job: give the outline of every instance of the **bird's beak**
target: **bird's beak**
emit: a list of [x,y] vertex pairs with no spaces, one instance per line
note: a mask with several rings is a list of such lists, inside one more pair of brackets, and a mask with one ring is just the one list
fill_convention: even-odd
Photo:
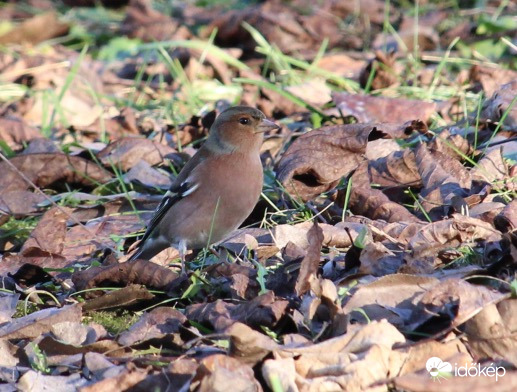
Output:
[[269,120],[265,119],[263,119],[260,123],[257,128],[257,131],[254,133],[262,133],[273,130],[278,129],[280,129],[280,126]]

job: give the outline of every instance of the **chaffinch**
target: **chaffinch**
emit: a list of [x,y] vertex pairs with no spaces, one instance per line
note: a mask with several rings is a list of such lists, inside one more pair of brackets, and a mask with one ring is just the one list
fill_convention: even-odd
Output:
[[250,214],[257,202],[262,189],[263,173],[259,150],[263,141],[263,132],[279,128],[274,122],[267,120],[260,110],[245,106],[236,106],[223,111],[214,121],[206,141],[193,157],[185,165],[157,208],[144,235],[137,246],[137,251],[130,257],[129,261],[136,259],[149,259],[168,247],[178,248],[182,263],[182,272],[184,272],[184,258],[187,249],[199,249],[222,240],[238,227]]

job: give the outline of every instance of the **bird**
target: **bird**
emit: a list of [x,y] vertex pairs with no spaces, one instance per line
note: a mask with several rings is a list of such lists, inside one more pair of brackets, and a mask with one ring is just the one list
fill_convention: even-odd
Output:
[[185,274],[185,256],[187,249],[200,249],[221,241],[240,226],[253,210],[261,194],[263,183],[263,170],[260,155],[260,150],[265,132],[280,128],[277,124],[270,120],[258,109],[247,106],[235,106],[227,109],[219,114],[210,128],[208,138],[180,172],[154,212],[143,236],[136,246],[136,251],[128,260],[144,259],[148,260],[166,248],[173,247],[179,251],[181,262],[181,272]]

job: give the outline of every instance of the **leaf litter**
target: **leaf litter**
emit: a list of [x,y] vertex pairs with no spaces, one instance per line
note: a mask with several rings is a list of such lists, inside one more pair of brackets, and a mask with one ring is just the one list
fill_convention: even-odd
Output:
[[[517,244],[516,189],[517,165],[514,3],[491,2],[473,12],[464,4],[428,4],[424,7],[371,0],[353,6],[345,2],[190,2],[181,5],[147,0],[87,2],[33,0],[1,4],[0,46],[0,385],[2,390],[109,391],[167,390],[226,391],[485,391],[514,391],[517,384],[515,322]],[[178,253],[169,249],[149,261],[125,262],[126,255],[172,181],[206,136],[217,114],[237,102],[256,106],[283,126],[267,136],[262,150],[265,178],[262,199],[241,228],[212,249],[188,253],[189,275],[180,275]],[[429,372],[430,357],[455,365],[455,370],[436,381]],[[462,367],[498,369],[499,379],[486,372],[470,378],[458,374]]]

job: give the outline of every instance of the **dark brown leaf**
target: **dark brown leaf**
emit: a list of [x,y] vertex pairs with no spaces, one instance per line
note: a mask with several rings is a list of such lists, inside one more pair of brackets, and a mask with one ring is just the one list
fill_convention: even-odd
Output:
[[133,284],[142,284],[148,287],[160,290],[167,290],[167,288],[174,284],[179,275],[166,268],[148,261],[136,259],[134,262],[117,264],[106,266],[93,267],[87,270],[75,272],[71,278],[77,290],[84,290],[109,284],[120,284],[124,285]]
[[[34,183],[38,186],[44,188],[63,183],[74,184],[80,184],[84,186],[93,186],[99,183],[103,183],[107,182],[112,178],[111,174],[96,164],[83,158],[61,154],[32,154],[30,155],[22,155],[16,156],[10,159],[11,163]],[[28,190],[31,186],[20,175],[5,162],[0,162],[0,172],[3,174],[0,177],[0,192]]]
[[365,158],[363,158],[368,140],[373,140],[383,136],[382,125],[370,124],[350,124],[324,127],[310,132],[301,136],[293,142],[284,154],[278,164],[277,171],[278,178],[292,196],[306,200],[331,189],[338,183],[340,179],[353,171]]
[[250,301],[234,304],[221,300],[206,304],[195,304],[188,306],[186,312],[187,318],[201,323],[210,324],[216,331],[221,331],[228,327],[236,322],[242,322],[254,327],[265,326],[273,327],[285,313],[288,305],[288,301],[276,299],[273,291],[268,292],[257,297]]

